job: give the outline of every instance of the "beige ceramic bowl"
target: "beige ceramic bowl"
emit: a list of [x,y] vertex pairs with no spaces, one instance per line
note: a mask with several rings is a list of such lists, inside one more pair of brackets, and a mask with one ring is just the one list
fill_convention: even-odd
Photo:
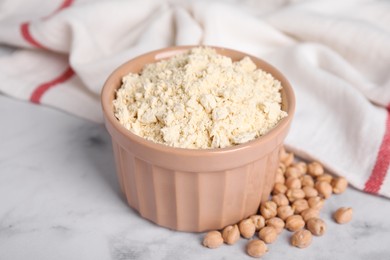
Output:
[[255,57],[233,50],[214,47],[218,53],[228,56],[235,60],[248,56],[255,62],[258,67],[270,73],[282,83],[283,110],[287,111],[288,116],[279,122],[277,126],[265,135],[250,142],[232,147],[220,149],[206,149],[202,150],[175,148],[151,142],[132,133],[123,127],[114,116],[112,101],[115,97],[115,92],[121,85],[121,78],[130,72],[137,73],[148,63],[152,63],[187,50],[196,46],[182,46],[163,49],[151,52],[135,58],[122,65],[111,74],[105,84],[102,91],[102,103],[106,127],[112,138],[113,147],[120,187],[129,205],[136,210],[145,218],[150,220],[159,225],[176,230],[197,232],[214,229],[219,229],[256,213],[260,203],[268,198],[274,182],[275,174],[279,162],[278,153],[286,136],[294,113],[295,103],[293,91],[289,83],[281,73],[269,64]]

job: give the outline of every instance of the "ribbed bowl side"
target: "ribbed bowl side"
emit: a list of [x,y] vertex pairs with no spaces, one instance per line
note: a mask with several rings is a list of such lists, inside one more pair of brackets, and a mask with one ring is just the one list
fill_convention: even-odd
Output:
[[160,167],[154,166],[152,167],[153,171],[154,185],[153,187],[155,196],[156,215],[155,219],[149,218],[150,219],[159,225],[173,229],[178,229],[177,198],[177,194],[175,190],[176,175],[173,171]]
[[129,205],[139,212],[141,216],[154,222],[159,225],[176,230],[196,232],[222,228],[228,225],[236,223],[242,219],[257,213],[260,202],[268,198],[273,185],[278,162],[279,147],[271,153],[249,164],[232,169],[215,172],[186,172],[163,168],[149,163],[136,157],[130,152],[122,148],[118,144],[114,144],[114,153],[118,166],[118,178]]
[[123,171],[124,173],[122,162],[120,158],[121,158],[121,147],[114,141],[112,141],[113,150],[115,163],[116,169],[117,177],[120,187],[122,194],[125,194],[124,182],[123,177]]
[[282,146],[281,145],[276,147],[274,151],[267,156],[266,161],[263,161],[264,172],[266,176],[265,177],[265,181],[266,185],[264,185],[261,201],[265,201],[269,199],[269,197],[274,185],[276,176],[276,172],[279,165],[280,160],[279,159],[279,153],[280,149]]

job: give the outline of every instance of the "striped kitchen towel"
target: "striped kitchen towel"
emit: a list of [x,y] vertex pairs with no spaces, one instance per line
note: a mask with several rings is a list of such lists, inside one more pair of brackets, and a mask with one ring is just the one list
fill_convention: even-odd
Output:
[[303,1],[245,0],[213,1],[167,0],[163,1],[147,0],[49,0],[2,0],[0,7],[0,91],[6,95],[36,103],[47,105],[96,122],[102,122],[99,98],[101,87],[109,73],[120,64],[144,52],[172,45],[205,44],[231,48],[246,52],[264,59],[278,67],[291,82],[296,92],[297,110],[286,145],[303,158],[319,160],[332,172],[346,177],[354,187],[372,193],[390,197],[390,23],[390,2],[377,0],[325,0]]

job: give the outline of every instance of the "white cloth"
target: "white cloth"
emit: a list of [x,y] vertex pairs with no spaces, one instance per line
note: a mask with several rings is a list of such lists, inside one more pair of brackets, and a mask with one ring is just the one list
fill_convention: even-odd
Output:
[[84,118],[102,123],[99,95],[102,85],[111,71],[123,62],[147,51],[174,45],[203,44],[227,47],[246,52],[267,60],[281,70],[291,82],[296,93],[297,110],[286,144],[300,156],[321,161],[334,173],[346,177],[352,185],[361,190],[390,197],[390,115],[388,108],[390,101],[390,2],[377,0],[321,0],[315,1],[249,0],[213,1],[103,0],[99,1],[83,0],[3,0],[0,4],[0,43],[13,48],[2,47],[0,59],[0,91],[6,95],[55,107]]

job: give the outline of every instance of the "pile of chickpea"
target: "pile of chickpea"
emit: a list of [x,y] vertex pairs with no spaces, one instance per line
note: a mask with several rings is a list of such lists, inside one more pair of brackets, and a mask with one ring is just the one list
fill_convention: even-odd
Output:
[[[329,198],[332,194],[341,194],[346,190],[348,183],[344,177],[335,177],[325,172],[323,166],[317,162],[306,163],[302,161],[296,161],[293,153],[286,152],[282,147],[280,154],[280,163],[276,175],[275,182],[270,200],[261,203],[258,215],[254,215],[242,220],[238,223],[234,225],[230,225],[219,231],[211,231],[206,234],[203,240],[203,245],[210,248],[216,248],[225,243],[229,245],[235,244],[242,237],[249,240],[246,246],[246,253],[253,257],[262,257],[268,250],[266,245],[276,241],[279,235],[284,229],[293,232],[290,238],[291,245],[300,248],[306,248],[311,244],[312,236],[322,236],[326,231],[327,227],[325,221],[320,218],[319,214],[324,205],[324,201]],[[337,224],[345,224],[352,220],[352,208],[348,207],[342,207],[333,213],[333,217]],[[258,238],[254,236],[257,234]]]

